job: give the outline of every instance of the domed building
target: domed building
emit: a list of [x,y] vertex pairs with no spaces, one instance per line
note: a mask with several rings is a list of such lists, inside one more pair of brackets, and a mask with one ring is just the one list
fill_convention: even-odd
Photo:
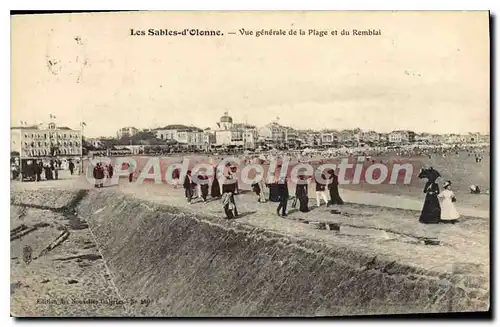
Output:
[[233,126],[233,121],[232,117],[229,116],[227,110],[221,118],[220,117],[220,121],[218,124],[219,128],[222,130],[231,130]]
[[214,131],[215,137],[215,146],[233,146],[249,148],[253,148],[255,143],[256,135],[256,130],[255,126],[239,123],[233,123],[233,118],[229,116],[227,110],[217,123],[217,127]]

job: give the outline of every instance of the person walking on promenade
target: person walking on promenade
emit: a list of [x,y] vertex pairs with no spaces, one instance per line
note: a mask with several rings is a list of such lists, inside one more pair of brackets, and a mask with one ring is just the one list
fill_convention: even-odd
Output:
[[229,168],[225,173],[223,180],[222,187],[222,201],[224,210],[226,214],[226,218],[230,219],[238,216],[238,212],[237,207],[235,201],[234,195],[236,191],[236,185],[234,180],[234,176]]
[[231,192],[227,192],[222,194],[221,200],[226,219],[232,219],[238,216],[238,213],[233,193]]
[[51,161],[50,159],[49,166],[51,174],[51,179],[57,179],[58,176],[55,176],[55,170],[56,172],[55,165],[56,165],[53,159]]
[[230,174],[231,174],[234,181],[234,194],[239,194],[239,187],[237,175],[237,167],[235,166],[230,166],[229,168]]
[[309,212],[308,203],[309,198],[308,197],[308,186],[307,182],[306,177],[305,175],[299,175],[299,182],[296,186],[295,195],[299,202],[299,211],[302,212]]
[[70,158],[68,165],[69,170],[71,175],[73,175],[74,171],[75,165],[71,159]]
[[264,186],[262,180],[255,182],[251,185],[252,189],[252,190],[257,196],[257,202],[261,203],[265,203],[266,202],[266,198],[264,192]]
[[418,176],[421,179],[425,178],[428,180],[424,188],[423,192],[426,194],[424,203],[419,220],[419,222],[426,224],[435,224],[440,222],[441,218],[441,208],[440,203],[438,197],[439,192],[440,194],[439,186],[435,181],[441,176],[438,172],[432,168],[426,169],[422,169]]
[[179,184],[180,175],[180,171],[177,167],[177,169],[174,169],[173,173],[172,171],[172,175],[173,185],[174,189],[178,188]]
[[206,202],[209,191],[209,185],[208,176],[201,174],[198,175],[198,176],[200,192],[201,197],[204,203],[205,202]]
[[132,183],[133,182],[134,172],[134,168],[131,164],[127,163],[127,167],[129,171],[129,183]]
[[183,185],[185,192],[185,196],[187,200],[188,203],[191,203],[193,196],[193,182],[191,174],[191,170],[188,170],[184,180]]
[[99,188],[100,182],[99,183],[100,177],[99,166],[100,164],[98,163],[94,166],[93,171],[93,177],[95,181],[94,187],[97,188]]
[[328,199],[325,191],[326,187],[327,180],[326,176],[323,173],[319,176],[322,178],[318,178],[316,174],[315,176],[316,188],[316,197],[317,207],[320,207],[321,203],[320,196],[322,197],[325,202],[325,204],[328,204]]
[[339,205],[343,205],[344,203],[342,199],[339,194],[338,185],[339,185],[338,178],[338,177],[333,169],[332,169],[328,171],[329,176],[328,191],[329,189],[330,200],[329,205],[335,205],[335,204]]
[[279,216],[280,214],[280,209],[281,211],[281,215],[282,217],[286,217],[287,204],[289,196],[288,185],[288,181],[286,177],[281,177],[278,183],[278,191],[279,201],[280,201],[276,211]]
[[217,198],[221,197],[221,190],[217,174],[217,168],[215,165],[214,169],[214,173],[212,181],[211,190],[211,197],[213,198]]
[[111,179],[113,176],[114,171],[112,163],[110,163],[107,168],[109,178]]
[[105,177],[104,168],[104,167],[102,163],[98,163],[98,188],[102,188],[103,186],[103,181]]
[[45,178],[46,180],[50,180],[54,179],[52,177],[52,172],[49,165],[45,164],[47,165],[44,165]]
[[39,161],[36,165],[35,170],[36,168],[36,182],[41,181],[41,175],[43,171],[43,165],[42,161]]

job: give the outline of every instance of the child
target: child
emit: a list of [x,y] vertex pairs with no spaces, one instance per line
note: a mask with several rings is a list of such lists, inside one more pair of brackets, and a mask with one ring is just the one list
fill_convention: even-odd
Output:
[[456,201],[454,193],[451,189],[451,185],[452,185],[451,181],[446,181],[443,186],[444,190],[437,196],[442,200],[441,207],[441,222],[448,223],[455,223],[460,216],[457,211],[455,207],[454,202]]

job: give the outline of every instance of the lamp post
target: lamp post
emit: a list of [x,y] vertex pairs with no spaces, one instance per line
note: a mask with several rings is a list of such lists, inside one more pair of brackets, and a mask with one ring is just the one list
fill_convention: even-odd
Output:
[[81,133],[80,150],[80,165],[79,171],[80,169],[80,174],[83,174],[84,171],[83,166],[83,150],[84,132],[84,128],[86,125],[86,123],[82,121],[80,124],[81,128]]

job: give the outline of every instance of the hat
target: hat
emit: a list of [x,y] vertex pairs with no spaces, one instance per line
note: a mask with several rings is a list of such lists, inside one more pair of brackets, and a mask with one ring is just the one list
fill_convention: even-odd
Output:
[[445,182],[443,186],[445,188],[452,185],[452,182],[448,180],[448,181]]

